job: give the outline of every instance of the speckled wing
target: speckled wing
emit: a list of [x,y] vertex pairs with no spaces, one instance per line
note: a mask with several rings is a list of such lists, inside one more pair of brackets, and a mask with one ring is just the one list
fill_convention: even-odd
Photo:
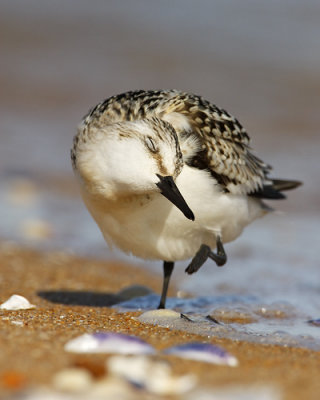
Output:
[[200,142],[201,148],[199,152],[188,162],[191,166],[201,169],[206,169],[210,171],[212,175],[225,190],[232,193],[251,194],[258,193],[266,186],[272,186],[272,181],[267,179],[267,174],[271,167],[251,153],[249,145],[250,139],[247,133],[238,121],[226,111],[215,106],[200,97],[187,94],[179,94],[179,99],[170,112],[179,113],[187,118],[191,129],[183,131],[180,126],[174,126],[180,135],[195,135]]
[[199,96],[175,90],[136,90],[113,96],[103,101],[96,106],[85,116],[81,127],[82,131],[89,131],[91,126],[98,128],[109,124],[126,120],[133,120],[157,117],[171,123],[180,137],[193,135],[200,144],[200,149],[194,152],[192,157],[188,158],[187,164],[197,168],[209,170],[212,175],[225,191],[236,194],[249,194],[257,197],[273,199],[280,199],[285,197],[280,190],[290,190],[300,185],[299,181],[278,180],[267,178],[271,167],[251,153],[249,144],[250,140],[249,136],[236,118]]

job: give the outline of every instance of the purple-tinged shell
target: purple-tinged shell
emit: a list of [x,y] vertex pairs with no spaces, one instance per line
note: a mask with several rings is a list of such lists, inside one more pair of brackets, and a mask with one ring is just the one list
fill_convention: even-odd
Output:
[[314,325],[315,326],[320,327],[320,317],[319,319],[315,319],[307,321],[310,325]]
[[107,332],[98,332],[100,333],[88,334],[84,334],[71,340],[65,344],[65,350],[70,352],[85,353],[101,353],[124,354],[152,354],[156,352],[153,347],[141,339],[134,336],[117,333]]
[[223,349],[217,346],[205,343],[193,342],[194,343],[189,343],[172,347],[165,350],[164,354],[168,354],[183,358],[195,360],[219,365],[238,366],[238,360],[232,355]]

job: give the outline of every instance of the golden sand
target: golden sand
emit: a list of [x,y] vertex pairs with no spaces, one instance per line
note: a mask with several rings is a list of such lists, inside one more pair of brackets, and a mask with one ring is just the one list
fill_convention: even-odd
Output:
[[[99,354],[81,355],[64,352],[64,344],[70,339],[86,332],[105,331],[112,331],[136,335],[159,349],[165,348],[179,343],[204,339],[200,336],[141,323],[134,319],[138,312],[119,313],[114,309],[100,304],[111,305],[117,301],[116,291],[133,284],[143,284],[158,292],[161,285],[161,276],[157,277],[143,270],[125,264],[99,261],[88,259],[80,259],[64,253],[41,253],[4,244],[0,248],[0,303],[5,302],[13,293],[25,296],[31,303],[36,305],[35,309],[16,311],[0,310],[0,341],[1,345],[0,360],[0,377],[1,393],[13,393],[40,384],[46,384],[50,387],[53,375],[64,368],[76,366],[88,369],[97,378],[104,374],[105,359],[109,356]],[[214,388],[242,384],[272,385],[280,389],[285,399],[318,399],[320,391],[320,353],[306,349],[281,347],[276,345],[264,345],[217,338],[204,338],[208,342],[221,346],[238,358],[240,365],[236,368],[232,368],[185,360],[167,356],[175,374],[194,373],[201,385]],[[56,303],[46,299],[49,295]]]

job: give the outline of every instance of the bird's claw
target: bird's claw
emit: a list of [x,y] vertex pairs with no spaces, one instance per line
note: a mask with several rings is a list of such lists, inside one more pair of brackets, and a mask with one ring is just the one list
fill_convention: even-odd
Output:
[[227,257],[221,240],[218,235],[216,240],[217,244],[217,253],[212,252],[209,246],[203,244],[193,258],[188,266],[185,271],[189,274],[192,274],[198,271],[208,258],[210,258],[215,261],[218,267],[222,266],[227,262]]

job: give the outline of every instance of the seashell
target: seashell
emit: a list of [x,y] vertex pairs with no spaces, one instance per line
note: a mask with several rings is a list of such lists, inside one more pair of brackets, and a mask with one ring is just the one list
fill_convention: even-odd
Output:
[[205,343],[194,342],[181,345],[174,346],[169,348],[164,351],[165,354],[172,355],[183,358],[195,360],[220,365],[226,365],[234,367],[238,365],[238,360],[232,355],[223,349],[217,346]]
[[0,309],[9,310],[18,310],[35,308],[36,306],[30,303],[25,297],[18,295],[14,294],[6,301],[0,305]]
[[107,361],[107,367],[110,374],[124,379],[140,389],[144,389],[151,393],[159,395],[175,395],[185,393],[193,389],[196,384],[196,377],[190,374],[176,377],[172,375],[171,367],[166,362],[153,359],[150,357],[140,355],[131,357],[121,356],[116,356],[110,357]]
[[125,354],[152,354],[156,352],[153,347],[141,339],[131,335],[109,332],[98,332],[100,333],[88,334],[84,334],[71,340],[65,344],[64,349],[69,352],[86,353],[102,353]]
[[145,323],[156,325],[162,324],[165,323],[171,323],[175,321],[180,321],[181,317],[181,313],[179,313],[173,310],[167,309],[156,309],[158,310],[153,310],[147,311],[143,313],[137,318],[140,322]]

